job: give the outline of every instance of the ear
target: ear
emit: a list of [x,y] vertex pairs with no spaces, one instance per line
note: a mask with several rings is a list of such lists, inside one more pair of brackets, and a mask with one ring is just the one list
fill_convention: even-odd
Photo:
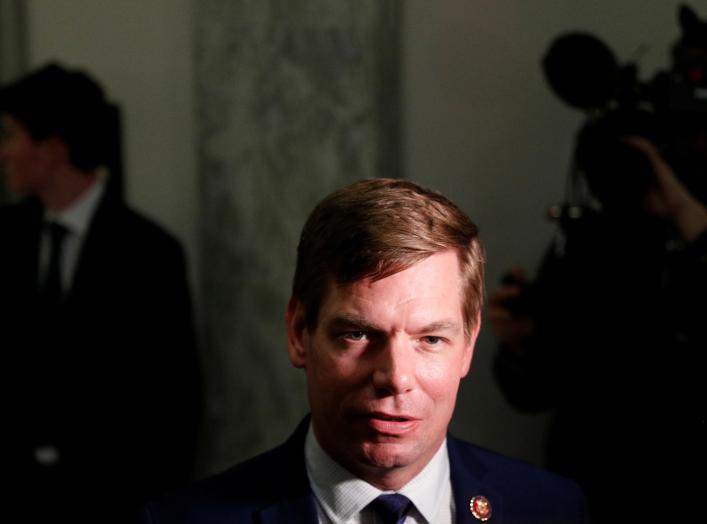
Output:
[[461,377],[465,377],[469,372],[474,351],[475,346],[481,326],[481,314],[478,312],[471,328],[471,332],[469,336],[466,340],[466,343],[463,351],[462,370]]
[[70,155],[68,146],[61,138],[52,135],[42,141],[42,153],[44,156],[46,162],[53,166],[59,166],[71,163],[70,162]]
[[300,302],[293,297],[289,300],[286,312],[286,320],[288,343],[288,352],[292,365],[297,368],[306,368],[306,349],[309,343],[309,334],[306,323],[306,318],[304,308]]

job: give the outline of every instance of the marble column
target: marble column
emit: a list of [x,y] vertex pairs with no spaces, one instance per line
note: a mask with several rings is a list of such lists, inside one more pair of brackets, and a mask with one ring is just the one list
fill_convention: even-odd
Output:
[[201,195],[203,348],[207,398],[207,412],[199,474],[214,472],[283,441],[308,408],[303,373],[290,366],[286,351],[284,310],[289,295],[299,232],[310,210],[326,193],[361,178],[400,175],[400,5],[398,0],[201,0],[195,3],[195,62]]

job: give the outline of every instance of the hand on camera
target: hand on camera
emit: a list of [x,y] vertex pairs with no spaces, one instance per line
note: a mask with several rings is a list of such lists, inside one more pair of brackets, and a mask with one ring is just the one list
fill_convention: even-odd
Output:
[[524,270],[520,268],[514,268],[505,275],[501,286],[491,296],[488,303],[487,316],[494,334],[501,343],[521,353],[527,340],[535,332],[535,322],[526,306],[527,302],[527,288],[528,282]]
[[639,150],[646,156],[652,166],[655,183],[654,188],[648,191],[643,204],[647,211],[657,216],[671,220],[677,227],[685,239],[689,241],[696,238],[707,229],[707,208],[697,199],[692,195],[677,177],[669,165],[650,141],[638,136],[629,136],[624,138],[624,142]]

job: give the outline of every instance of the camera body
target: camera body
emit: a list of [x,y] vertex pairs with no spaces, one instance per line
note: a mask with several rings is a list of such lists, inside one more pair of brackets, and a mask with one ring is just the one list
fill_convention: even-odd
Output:
[[[682,34],[672,49],[672,63],[669,70],[659,72],[648,82],[640,81],[636,63],[619,65],[612,51],[596,37],[586,33],[568,33],[554,40],[542,62],[547,81],[558,96],[570,105],[586,112],[587,117],[577,135],[574,156],[574,176],[583,178],[584,185],[572,180],[572,187],[586,187],[591,195],[570,195],[570,205],[597,208],[614,213],[634,213],[640,208],[642,199],[653,183],[653,176],[649,162],[642,154],[622,141],[624,136],[637,135],[653,142],[692,194],[707,203],[707,26],[688,6],[681,6],[677,12]],[[572,218],[562,215],[562,221]]]

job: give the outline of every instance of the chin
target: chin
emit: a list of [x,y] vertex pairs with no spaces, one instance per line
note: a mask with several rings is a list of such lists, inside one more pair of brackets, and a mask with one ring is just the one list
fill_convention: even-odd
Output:
[[389,469],[406,466],[413,461],[412,455],[414,455],[407,445],[397,443],[364,443],[362,452],[365,463],[374,468]]

